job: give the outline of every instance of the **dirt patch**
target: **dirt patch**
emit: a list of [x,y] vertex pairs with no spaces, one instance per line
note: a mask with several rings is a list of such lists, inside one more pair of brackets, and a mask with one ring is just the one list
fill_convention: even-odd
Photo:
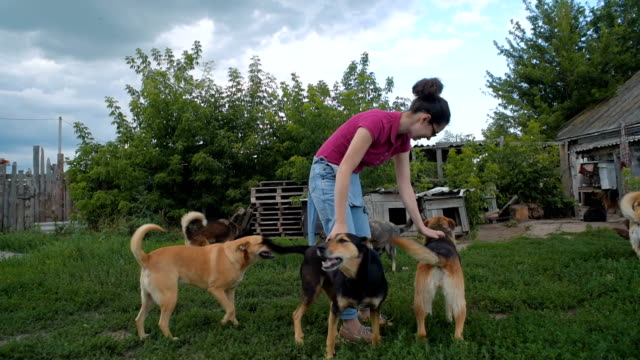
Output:
[[[580,219],[574,218],[537,220],[532,220],[520,223],[504,222],[480,225],[476,239],[471,241],[489,242],[497,242],[508,241],[522,235],[530,237],[546,237],[555,233],[577,233],[586,231],[588,226],[595,228],[603,227],[624,229],[624,218],[616,214],[608,214],[608,222],[585,222]],[[466,238],[461,238],[458,242],[458,248],[463,249],[471,242]]]

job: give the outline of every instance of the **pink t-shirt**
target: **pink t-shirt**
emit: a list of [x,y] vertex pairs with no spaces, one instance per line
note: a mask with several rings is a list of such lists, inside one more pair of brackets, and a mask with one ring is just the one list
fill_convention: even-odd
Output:
[[410,140],[410,133],[398,135],[398,128],[402,112],[392,112],[374,109],[354,115],[335,131],[324,143],[315,155],[317,157],[324,157],[328,162],[336,165],[340,164],[357,130],[362,127],[368,130],[372,137],[373,141],[360,163],[353,172],[358,174],[365,166],[370,167],[379,166],[388,160],[396,154],[409,151],[411,147]]

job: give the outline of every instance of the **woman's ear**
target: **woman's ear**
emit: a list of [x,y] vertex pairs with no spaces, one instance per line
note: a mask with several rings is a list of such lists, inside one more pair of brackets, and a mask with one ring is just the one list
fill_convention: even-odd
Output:
[[423,124],[427,124],[431,118],[431,115],[427,113],[423,113],[420,118],[420,120]]

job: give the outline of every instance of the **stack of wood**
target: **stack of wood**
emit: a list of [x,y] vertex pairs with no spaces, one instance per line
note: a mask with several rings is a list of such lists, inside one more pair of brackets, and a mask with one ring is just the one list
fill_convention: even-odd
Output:
[[251,203],[255,217],[255,233],[266,236],[275,236],[300,237],[304,236],[303,224],[302,217],[303,213],[300,199],[307,196],[308,188],[306,182],[288,181],[262,181],[258,187],[251,188]]

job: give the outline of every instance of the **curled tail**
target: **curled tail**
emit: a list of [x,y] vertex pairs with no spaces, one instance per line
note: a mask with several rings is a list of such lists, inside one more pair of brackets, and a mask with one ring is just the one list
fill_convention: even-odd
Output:
[[406,238],[400,237],[391,237],[391,242],[402,248],[413,257],[420,262],[421,262],[433,265],[437,265],[439,262],[439,258],[437,254],[423,245],[415,241]]
[[262,243],[266,245],[273,251],[279,254],[293,254],[291,253],[305,254],[306,250],[311,246],[305,245],[283,246],[276,244],[269,238],[263,237]]
[[638,213],[640,210],[635,207],[636,202],[640,201],[640,192],[630,192],[623,196],[620,202],[620,208],[621,212],[625,218],[634,223],[640,223],[640,219],[638,217]]
[[[201,213],[196,211],[191,211],[184,215],[181,219],[181,226],[183,234],[188,246],[188,240],[193,237],[194,230],[199,229],[207,225],[207,221],[205,216]],[[198,221],[197,227],[195,228],[189,225]]]
[[131,238],[130,243],[130,249],[137,261],[142,267],[148,255],[141,248],[142,241],[146,234],[150,231],[164,231],[163,227],[153,224],[146,224],[139,227],[134,233]]

